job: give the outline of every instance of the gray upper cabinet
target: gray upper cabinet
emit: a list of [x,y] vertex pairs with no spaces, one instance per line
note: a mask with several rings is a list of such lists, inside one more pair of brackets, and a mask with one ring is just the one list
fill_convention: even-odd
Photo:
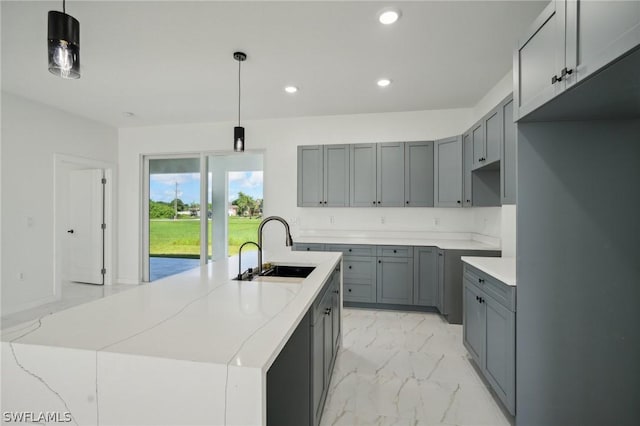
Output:
[[475,124],[470,130],[472,143],[473,153],[473,169],[475,169],[484,166],[483,160],[485,156],[484,125],[483,119],[481,121]]
[[469,207],[473,205],[472,190],[472,181],[473,159],[473,143],[471,130],[463,135],[463,193],[463,207]]
[[462,136],[448,138],[439,140],[434,143],[434,205],[437,207],[462,207]]
[[423,306],[438,306],[438,267],[437,263],[438,257],[438,249],[435,247],[416,247],[414,250],[414,271],[413,278],[414,282],[413,295],[413,304]]
[[343,207],[349,205],[349,154],[348,145],[314,145],[312,146],[298,146],[298,179],[297,198],[299,207]]
[[640,45],[640,1],[617,1],[553,0],[536,20],[519,43],[514,55],[514,89],[515,121],[521,119],[575,84],[583,80]]
[[406,142],[405,147],[405,205],[411,207],[432,207],[434,204],[434,149],[432,140],[423,142]]
[[502,133],[502,126],[503,120],[502,109],[498,107],[485,116],[483,120],[484,134],[484,142],[485,152],[482,158],[482,164],[485,165],[500,161],[501,157]]
[[358,144],[350,145],[350,205],[354,207],[371,207],[377,205],[377,165],[376,144]]
[[297,205],[300,207],[319,207],[323,205],[323,166],[323,146],[319,145],[313,146],[298,146],[298,172]]
[[566,66],[568,70],[576,70],[571,74],[567,76],[567,87],[583,80],[606,65],[640,44],[640,1],[567,1],[566,24]]
[[513,98],[510,96],[501,103],[499,108],[501,109],[503,115],[502,128],[502,150],[501,171],[500,175],[501,179],[501,204],[516,204],[516,165],[517,161],[516,152],[516,140],[517,134],[516,129],[516,125],[513,120],[513,115],[514,109]]
[[380,303],[408,305],[412,303],[413,279],[412,281],[413,271],[413,258],[399,257],[379,257],[377,267],[377,302]]
[[556,80],[564,67],[565,43],[565,4],[563,0],[552,0],[530,27],[518,44],[514,54],[514,87],[515,119],[523,117],[561,93],[565,88],[565,79]]
[[388,207],[401,207],[405,205],[405,145],[402,141],[398,143],[380,143],[376,145],[377,151],[377,206]]
[[324,194],[323,205],[329,207],[344,207],[349,205],[349,149],[348,145],[324,145]]

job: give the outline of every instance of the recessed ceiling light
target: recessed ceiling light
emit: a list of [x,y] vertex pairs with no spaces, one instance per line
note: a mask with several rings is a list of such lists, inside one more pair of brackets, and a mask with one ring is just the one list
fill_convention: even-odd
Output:
[[132,112],[128,112],[128,111],[126,112],[122,112],[123,116],[128,117],[132,117],[136,115]]
[[286,86],[284,90],[288,93],[292,94],[297,92],[298,90],[299,89],[295,86]]
[[386,87],[390,85],[391,84],[391,80],[384,78],[383,79],[379,79],[377,82],[377,85],[381,87]]
[[389,8],[385,8],[379,13],[378,18],[380,22],[385,25],[389,25],[394,23],[400,18],[401,14],[399,10]]

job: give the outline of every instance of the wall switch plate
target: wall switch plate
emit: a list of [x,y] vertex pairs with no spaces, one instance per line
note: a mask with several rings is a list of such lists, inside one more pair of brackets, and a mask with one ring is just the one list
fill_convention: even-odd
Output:
[[380,217],[380,222],[381,224],[385,224],[385,217],[383,216]]
[[335,222],[334,216],[329,216],[329,220],[330,224],[334,224]]
[[433,221],[434,226],[438,226],[440,223],[440,219],[438,218],[434,218]]

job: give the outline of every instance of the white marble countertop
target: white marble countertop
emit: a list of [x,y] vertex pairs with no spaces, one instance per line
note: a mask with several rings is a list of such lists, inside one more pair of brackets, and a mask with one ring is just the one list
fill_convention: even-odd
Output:
[[135,355],[256,368],[266,371],[303,317],[341,257],[341,253],[319,252],[291,252],[273,257],[265,253],[265,260],[274,263],[316,266],[315,270],[301,282],[281,281],[233,281],[238,269],[236,256],[222,262],[216,262],[108,297],[46,316],[37,321],[16,326],[2,331],[2,340],[16,343]]
[[442,249],[453,250],[500,250],[500,246],[487,241],[480,241],[467,238],[463,239],[428,237],[409,237],[411,238],[396,236],[299,236],[293,240],[297,243],[313,243],[336,244],[382,245],[417,246],[434,246]]
[[516,286],[516,262],[514,257],[477,257],[463,256],[460,260],[474,267],[504,283],[510,286]]

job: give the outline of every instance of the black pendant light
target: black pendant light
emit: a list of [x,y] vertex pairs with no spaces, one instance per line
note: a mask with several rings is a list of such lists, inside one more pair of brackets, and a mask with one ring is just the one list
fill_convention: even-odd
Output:
[[51,73],[66,79],[76,79],[80,78],[80,60],[79,55],[80,51],[79,40],[80,32],[79,25],[79,21],[71,16],[66,14],[66,0],[63,0],[63,12],[53,11],[48,11],[48,68]]
[[241,63],[246,60],[247,56],[244,52],[234,52],[233,56],[236,61],[238,61],[238,126],[234,127],[234,152],[244,152],[245,144],[245,140],[244,127],[240,127],[241,97]]

